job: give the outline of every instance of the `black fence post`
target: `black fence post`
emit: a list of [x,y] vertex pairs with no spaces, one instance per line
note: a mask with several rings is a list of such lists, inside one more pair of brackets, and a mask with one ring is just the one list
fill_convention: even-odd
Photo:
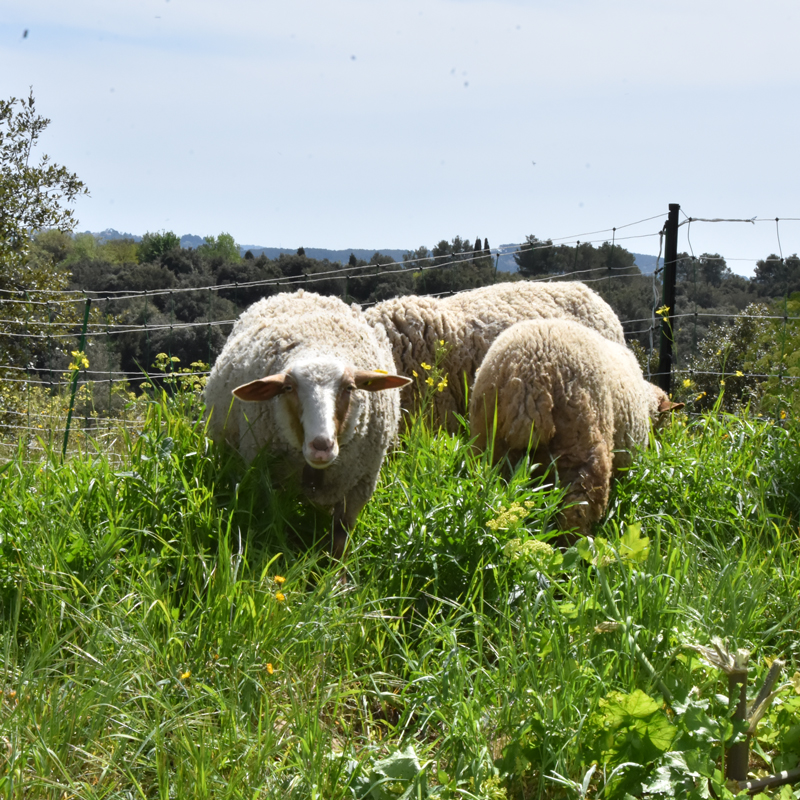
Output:
[[665,249],[662,306],[667,308],[661,315],[661,326],[660,353],[658,371],[658,386],[668,394],[671,390],[671,377],[673,357],[675,310],[678,225],[680,204],[669,204],[669,213],[665,228]]

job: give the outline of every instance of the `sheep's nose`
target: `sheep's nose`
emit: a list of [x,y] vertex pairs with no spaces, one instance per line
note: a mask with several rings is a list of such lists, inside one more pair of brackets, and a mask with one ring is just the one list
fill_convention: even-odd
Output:
[[316,469],[325,469],[335,462],[338,452],[338,447],[335,440],[323,435],[316,437],[310,442],[305,445],[303,449],[305,459],[308,464]]
[[311,449],[317,451],[322,454],[327,453],[333,450],[334,444],[333,440],[322,435],[315,438],[311,443]]

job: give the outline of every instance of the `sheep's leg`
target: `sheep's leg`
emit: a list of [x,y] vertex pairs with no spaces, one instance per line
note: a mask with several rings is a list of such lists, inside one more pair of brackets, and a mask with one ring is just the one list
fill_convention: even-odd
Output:
[[348,530],[341,520],[334,517],[331,545],[331,556],[334,561],[342,561],[345,553],[348,539]]
[[374,492],[377,478],[364,478],[352,488],[344,499],[334,507],[333,516],[333,530],[331,548],[331,554],[334,559],[342,560],[346,549],[349,533],[355,525],[358,515]]

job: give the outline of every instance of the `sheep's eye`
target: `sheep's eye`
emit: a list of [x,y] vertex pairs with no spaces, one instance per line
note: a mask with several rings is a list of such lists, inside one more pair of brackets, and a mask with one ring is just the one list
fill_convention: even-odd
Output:
[[284,393],[288,393],[294,390],[291,384],[286,384],[283,389],[282,392]]
[[348,384],[343,386],[343,391],[348,393],[351,392],[357,388],[355,384]]

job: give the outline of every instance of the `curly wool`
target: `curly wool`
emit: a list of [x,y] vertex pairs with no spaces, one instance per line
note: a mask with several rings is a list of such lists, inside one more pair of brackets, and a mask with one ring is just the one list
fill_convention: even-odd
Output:
[[[361,312],[337,299],[299,290],[263,299],[250,306],[238,319],[208,379],[205,392],[210,434],[214,440],[229,442],[249,463],[264,446],[283,455],[287,471],[299,480],[306,465],[305,459],[278,422],[273,408],[278,399],[257,403],[245,403],[232,397],[231,392],[236,387],[266,376],[284,372],[297,362],[311,358],[337,359],[360,369],[394,371],[392,356],[386,337],[366,323]],[[396,437],[399,419],[399,393],[395,391],[360,392],[360,416],[356,419],[353,437],[341,446],[338,457],[325,471],[321,484],[303,488],[310,500],[319,506],[339,512],[345,525],[351,528],[359,511],[373,493],[386,450]]]
[[[592,523],[600,519],[607,505],[612,474],[631,463],[631,450],[648,444],[651,421],[658,416],[665,393],[646,381],[631,350],[569,320],[551,319],[519,322],[500,335],[490,347],[476,377],[470,403],[470,427],[479,451],[492,447],[495,462],[507,454],[513,462],[530,449],[536,462],[545,466],[554,460],[560,483],[568,488],[560,523],[562,528],[586,532]],[[496,429],[491,439],[496,412]]]
[[399,297],[380,303],[364,312],[368,322],[388,335],[397,371],[407,375],[416,372],[419,377],[417,384],[405,388],[401,396],[402,407],[411,410],[418,409],[426,375],[422,364],[437,364],[447,379],[447,389],[434,394],[435,420],[452,433],[459,427],[455,414],[466,414],[466,393],[473,384],[475,373],[493,342],[505,330],[517,322],[528,319],[560,318],[573,320],[597,332],[610,341],[623,344],[624,338],[621,323],[612,309],[599,295],[580,282],[541,282],[519,281],[501,283],[457,294],[445,299],[414,296]]

